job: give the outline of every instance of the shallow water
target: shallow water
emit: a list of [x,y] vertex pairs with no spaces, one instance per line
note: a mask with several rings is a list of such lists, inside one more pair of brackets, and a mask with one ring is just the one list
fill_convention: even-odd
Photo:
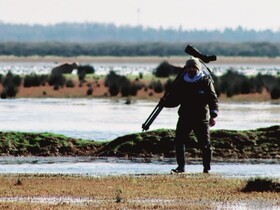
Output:
[[[141,132],[141,126],[156,105],[156,102],[144,101],[137,101],[129,105],[125,105],[123,100],[97,99],[9,99],[0,101],[0,125],[1,131],[5,131],[10,130],[14,131],[51,132],[84,139],[103,140],[111,140],[123,135],[136,132]],[[57,157],[0,157],[0,173],[6,174],[13,173],[20,174],[27,173],[72,174],[96,176],[119,175],[152,174],[169,174],[170,170],[176,167],[174,159],[152,161],[148,159],[143,159],[126,160],[111,158],[102,159]],[[220,103],[220,115],[214,129],[235,129],[239,130],[248,129],[252,129],[280,124],[280,106],[269,102],[259,103]],[[224,163],[218,162],[213,162],[211,173],[227,177],[280,177],[280,164],[276,162],[272,164],[269,162]],[[165,128],[169,128],[174,129],[177,121],[177,109],[164,109],[152,125],[150,129]],[[201,173],[202,167],[201,162],[189,162],[186,168],[187,173]]]
[[[51,99],[46,98],[44,99],[14,99],[0,100],[0,108],[1,112],[0,119],[0,125],[1,131],[45,132],[51,132],[61,134],[72,137],[95,140],[112,140],[120,136],[132,133],[141,132],[142,130],[141,126],[158,103],[144,100],[136,101],[129,105],[125,105],[125,100],[97,99]],[[220,103],[220,112],[216,126],[212,129],[230,129],[241,130],[252,129],[280,124],[280,105],[267,102],[249,102],[247,103]],[[177,113],[177,108],[167,109],[165,107],[150,127],[150,130],[161,128],[175,129],[178,116]]]
[[[115,158],[108,158],[100,159],[77,157],[0,157],[0,173],[3,174],[11,173],[16,174],[64,174],[94,176],[109,176],[128,175],[163,174],[169,174],[171,169],[176,167],[175,159],[152,160],[150,159],[135,159],[131,160]],[[233,162],[213,162],[212,167],[211,174],[219,175],[225,177],[241,177],[245,178],[250,177],[263,177],[280,178],[280,164],[272,160],[259,162],[245,162],[241,163]],[[202,164],[198,161],[189,161],[186,166],[186,173],[202,173]]]

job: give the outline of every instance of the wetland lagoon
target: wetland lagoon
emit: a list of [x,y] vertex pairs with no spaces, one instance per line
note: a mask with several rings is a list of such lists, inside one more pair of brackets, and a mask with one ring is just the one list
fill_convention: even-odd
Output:
[[[0,159],[1,186],[0,205],[1,209],[101,209],[137,209],[141,208],[152,209],[280,209],[279,193],[270,191],[246,193],[241,191],[248,179],[263,177],[270,178],[279,182],[279,159],[230,160],[213,161],[211,175],[203,175],[200,160],[189,160],[187,167],[187,173],[181,176],[169,176],[170,169],[175,167],[175,158],[158,159],[105,157],[101,158],[89,157],[25,157],[3,156]],[[15,98],[0,101],[0,122],[1,132],[11,131],[28,132],[48,132],[72,137],[100,142],[110,141],[122,136],[142,131],[141,126],[158,102],[147,100],[133,100],[130,105],[125,104],[125,99],[97,98]],[[213,130],[225,129],[242,131],[272,126],[280,124],[280,106],[279,101],[266,101],[258,102],[249,100],[238,102],[225,101],[220,103],[220,115]],[[155,67],[155,63],[126,64],[112,67],[112,63],[108,64],[100,63],[96,71],[102,74],[114,68],[123,73],[145,71],[149,72]],[[32,71],[48,72],[53,63],[12,63],[2,62],[0,71],[4,72],[11,69],[16,72],[29,72],[32,65]],[[149,129],[151,130],[163,128],[174,129],[177,121],[177,108],[173,109],[164,109]],[[279,64],[271,65],[246,65],[236,64],[237,69],[251,74],[259,71],[268,72],[279,72]],[[221,72],[229,66],[222,64],[218,66],[212,66],[216,71]]]

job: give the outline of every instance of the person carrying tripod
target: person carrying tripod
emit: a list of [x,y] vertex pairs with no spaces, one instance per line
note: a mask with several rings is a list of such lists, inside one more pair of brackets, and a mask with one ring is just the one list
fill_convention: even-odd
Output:
[[210,166],[212,151],[211,152],[210,133],[210,126],[215,126],[215,119],[218,115],[218,99],[216,94],[211,76],[205,74],[201,67],[201,62],[196,58],[191,57],[186,63],[184,74],[179,78],[181,78],[170,96],[159,102],[162,107],[173,107],[180,105],[178,112],[179,116],[176,129],[175,140],[176,159],[177,161],[178,167],[171,170],[171,173],[180,173],[185,172],[185,147],[186,139],[189,138],[190,133],[193,131],[197,139],[202,152],[203,166],[203,172],[208,173],[211,168]]

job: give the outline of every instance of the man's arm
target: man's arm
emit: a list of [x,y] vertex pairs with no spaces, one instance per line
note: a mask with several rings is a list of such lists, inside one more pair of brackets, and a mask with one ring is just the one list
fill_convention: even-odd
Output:
[[210,120],[209,122],[210,126],[214,126],[216,122],[215,123],[215,119],[218,115],[219,111],[218,100],[217,94],[216,94],[214,86],[212,81],[210,81],[209,84],[209,103],[208,101],[210,112]]

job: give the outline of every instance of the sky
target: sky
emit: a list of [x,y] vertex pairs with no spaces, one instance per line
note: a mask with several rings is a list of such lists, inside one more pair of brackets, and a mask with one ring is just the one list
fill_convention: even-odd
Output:
[[0,0],[0,22],[9,23],[41,24],[46,25],[64,22],[80,23],[87,22],[114,24],[118,26],[126,25],[159,28],[165,28],[189,30],[223,30],[227,28],[235,29],[240,26],[245,29],[264,30],[269,29],[275,31],[280,31],[280,0]]

